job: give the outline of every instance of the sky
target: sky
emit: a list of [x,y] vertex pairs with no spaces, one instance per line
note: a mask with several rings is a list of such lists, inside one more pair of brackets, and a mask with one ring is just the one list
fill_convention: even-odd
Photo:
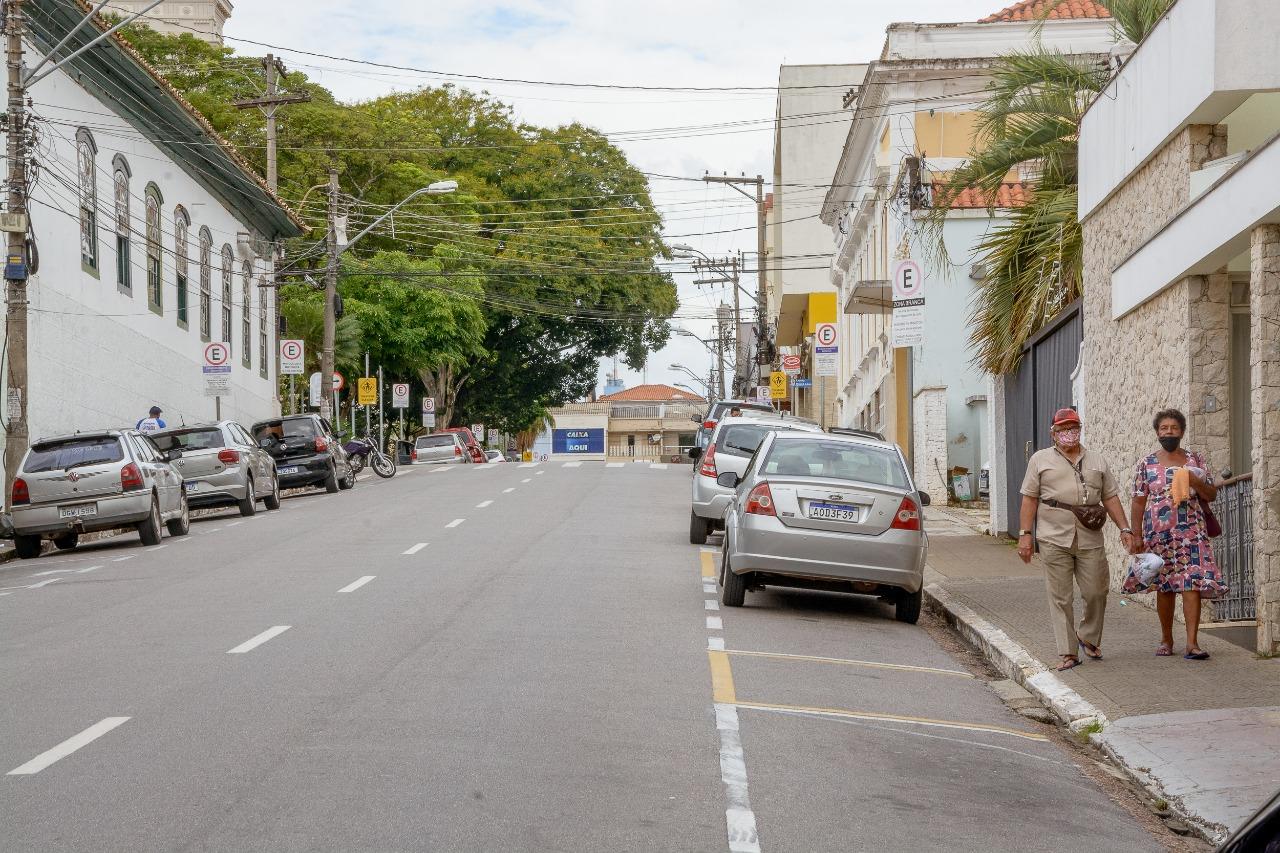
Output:
[[[866,63],[879,57],[887,24],[900,21],[927,23],[978,20],[1013,0],[871,0],[763,2],[759,0],[653,0],[643,3],[603,0],[514,0],[488,3],[438,0],[238,0],[225,30],[229,47],[257,56],[269,50],[348,101],[445,82],[488,92],[513,106],[519,119],[550,126],[578,121],[608,133],[641,171],[697,179],[706,172],[771,176],[772,140],[778,69],[783,64]],[[756,249],[754,204],[729,188],[695,181],[653,179],[651,186],[671,243],[684,242],[715,258]],[[652,355],[645,372],[621,369],[628,388],[643,381],[701,386],[669,365],[682,364],[705,377],[713,356],[694,338],[675,335],[665,349]],[[727,287],[695,286],[691,273],[676,274],[682,314],[701,318],[732,298]],[[538,81],[648,86],[739,87],[736,91],[672,92],[476,81],[454,74]],[[394,71],[298,54],[297,50],[441,72],[434,74]],[[713,323],[703,318],[672,321],[706,339]],[[741,123],[729,128],[702,127],[725,122]],[[610,364],[602,364],[600,385]]]

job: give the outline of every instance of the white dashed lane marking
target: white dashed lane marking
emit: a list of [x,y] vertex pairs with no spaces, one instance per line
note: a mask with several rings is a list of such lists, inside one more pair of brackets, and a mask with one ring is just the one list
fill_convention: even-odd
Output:
[[718,602],[714,599],[706,599],[704,602],[704,606],[706,610],[712,611],[719,610],[719,606]]
[[666,463],[652,463],[650,466],[651,469],[664,470],[668,467]]
[[422,542],[424,543],[418,543],[403,552],[403,555],[414,555],[426,548],[429,543]]
[[132,554],[112,559],[113,562],[122,562],[127,560],[132,559],[138,555],[135,554]]
[[271,628],[235,647],[227,651],[227,654],[241,654],[246,653],[290,629],[291,626],[285,625],[279,625]]
[[605,464],[607,468],[616,468],[625,467],[626,463],[618,462],[610,462]]
[[463,523],[464,523],[465,519],[459,518],[452,521],[445,525],[446,528],[453,528],[458,526]]
[[503,492],[505,494],[513,492],[515,489],[515,487],[509,487],[511,488],[504,489]]
[[568,462],[564,462],[562,467],[567,468],[573,468],[580,467],[582,463],[579,461],[572,461]]
[[723,651],[725,650],[725,643],[723,637],[708,637],[708,650]]
[[362,577],[342,588],[337,591],[340,593],[349,593],[354,591],[372,581],[377,576],[362,576]]
[[529,483],[531,482],[531,478],[526,478],[521,480],[522,483]]
[[491,505],[494,502],[491,500],[486,500],[476,505],[476,508],[485,508]]
[[723,630],[722,618],[718,616],[706,616],[706,626],[708,630]]
[[58,761],[68,756],[131,719],[123,716],[106,718],[14,769],[6,775],[31,775],[39,772]]

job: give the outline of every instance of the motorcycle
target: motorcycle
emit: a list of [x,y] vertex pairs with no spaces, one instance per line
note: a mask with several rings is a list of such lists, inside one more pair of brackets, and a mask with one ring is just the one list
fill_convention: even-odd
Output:
[[367,437],[361,438],[356,438],[343,445],[348,457],[353,471],[358,474],[368,464],[376,474],[383,478],[392,478],[396,472],[396,465],[394,460],[380,449],[373,440]]

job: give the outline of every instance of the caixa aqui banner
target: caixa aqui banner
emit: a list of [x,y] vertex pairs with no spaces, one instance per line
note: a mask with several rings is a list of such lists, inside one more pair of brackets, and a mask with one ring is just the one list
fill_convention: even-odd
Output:
[[552,452],[556,454],[572,454],[576,453],[591,454],[603,454],[605,449],[605,430],[601,428],[571,429],[558,429],[553,429],[552,440]]

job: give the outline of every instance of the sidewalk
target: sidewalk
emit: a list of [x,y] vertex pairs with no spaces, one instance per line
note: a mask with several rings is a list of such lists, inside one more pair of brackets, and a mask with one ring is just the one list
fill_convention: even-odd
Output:
[[1280,659],[1266,660],[1207,631],[1201,631],[1200,645],[1213,656],[1208,662],[1185,661],[1180,657],[1185,640],[1180,623],[1174,626],[1176,656],[1163,658],[1153,655],[1160,636],[1155,610],[1113,592],[1109,598],[1101,662],[1089,662],[1064,673],[1052,672],[1059,660],[1054,646],[1043,575],[1038,559],[1023,565],[1011,543],[978,534],[986,519],[971,512],[936,506],[929,511],[930,550],[925,602],[940,612],[995,665],[1040,698],[1055,714],[1078,730],[1097,718],[1104,729],[1092,739],[1131,775],[1168,802],[1206,836],[1220,840],[1280,788]]

